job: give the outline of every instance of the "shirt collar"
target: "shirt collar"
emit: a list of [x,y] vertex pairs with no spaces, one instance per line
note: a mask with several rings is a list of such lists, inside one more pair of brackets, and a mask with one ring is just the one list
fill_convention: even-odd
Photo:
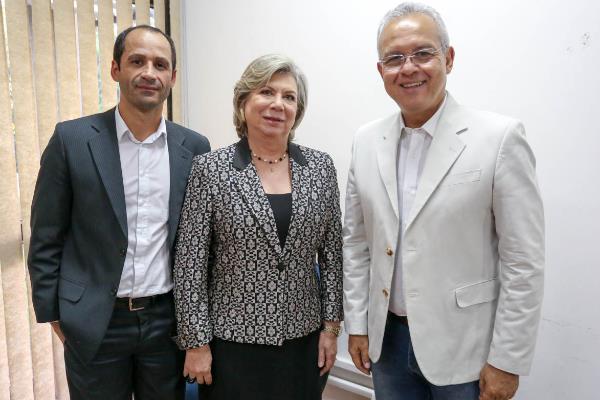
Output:
[[[118,105],[115,109],[115,117],[117,137],[118,141],[121,142],[127,138],[135,143],[142,143],[138,140],[134,136],[121,116],[119,110]],[[143,143],[148,143],[152,143],[164,136],[165,140],[167,136],[166,123],[164,117],[161,117],[161,120],[157,130],[150,135]]]
[[418,129],[423,131],[433,137],[437,127],[439,120],[444,109],[447,101],[448,96],[447,91],[442,102],[432,117],[419,128],[407,128],[404,123],[402,116],[400,119],[401,129],[407,130],[416,130]]

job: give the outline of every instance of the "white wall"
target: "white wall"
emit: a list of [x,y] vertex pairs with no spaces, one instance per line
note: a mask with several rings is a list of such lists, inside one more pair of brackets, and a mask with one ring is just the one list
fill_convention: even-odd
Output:
[[[546,295],[536,358],[531,376],[523,379],[518,399],[598,399],[597,381],[600,376],[600,199],[600,129],[600,1],[589,0],[529,2],[514,0],[497,1],[433,0],[429,3],[437,8],[445,18],[456,53],[455,67],[449,78],[448,88],[459,102],[517,117],[525,122],[530,142],[537,155],[539,179],[545,203],[547,223],[547,262]],[[208,135],[214,147],[231,144],[236,138],[231,120],[232,87],[247,64],[255,57],[270,52],[282,52],[292,57],[304,69],[309,81],[309,104],[305,119],[297,133],[297,142],[330,152],[337,164],[341,189],[345,187],[352,135],[361,124],[394,111],[395,105],[385,93],[376,70],[375,34],[379,20],[397,1],[332,0],[326,1],[237,0],[203,1],[186,0],[184,5],[189,126]]]

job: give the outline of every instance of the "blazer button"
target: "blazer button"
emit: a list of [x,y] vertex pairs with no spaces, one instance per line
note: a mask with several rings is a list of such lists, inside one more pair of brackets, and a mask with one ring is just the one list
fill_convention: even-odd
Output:
[[383,295],[387,298],[389,297],[389,293],[387,289],[383,289],[382,291]]
[[392,256],[393,255],[393,251],[389,246],[386,250],[386,254],[389,256]]
[[125,257],[127,253],[127,249],[125,248],[121,248],[119,252],[122,257]]
[[281,273],[285,268],[285,266],[283,262],[279,262],[277,266],[277,268]]
[[110,292],[111,294],[111,295],[115,296],[117,293],[117,288],[112,288]]

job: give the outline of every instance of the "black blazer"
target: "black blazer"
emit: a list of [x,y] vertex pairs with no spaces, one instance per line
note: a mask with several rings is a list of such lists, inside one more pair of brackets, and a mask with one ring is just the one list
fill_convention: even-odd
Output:
[[[61,328],[72,349],[85,361],[91,360],[97,351],[110,320],[128,246],[126,209],[115,121],[115,108],[107,112],[57,124],[54,133],[41,157],[41,166],[34,194],[31,215],[31,237],[28,258],[28,264],[32,287],[32,300],[38,322],[60,321]],[[210,152],[209,140],[195,132],[168,121],[166,123],[170,170],[169,227],[168,239],[172,249],[187,180],[194,155]]]
[[[342,303],[342,247],[340,206],[336,172],[331,158],[325,153],[291,143],[289,147],[292,181],[292,214],[285,245],[281,248],[273,213],[251,159],[247,141],[243,139],[236,144],[196,158],[191,172],[179,227],[174,271],[175,297],[179,345],[183,348],[193,348],[209,343],[213,336],[234,342],[279,345],[285,340],[304,336],[319,328],[324,320],[341,320],[343,316]],[[320,267],[320,283],[314,269],[317,256]]]

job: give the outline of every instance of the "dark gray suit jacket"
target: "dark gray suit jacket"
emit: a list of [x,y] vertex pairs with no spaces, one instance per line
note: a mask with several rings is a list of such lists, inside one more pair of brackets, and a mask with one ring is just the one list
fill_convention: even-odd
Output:
[[[107,112],[57,124],[55,131],[43,154],[33,200],[31,218],[31,238],[28,258],[33,304],[38,322],[60,321],[61,328],[72,349],[85,361],[91,360],[97,351],[110,320],[128,246],[126,208],[115,122],[115,108]],[[168,240],[172,250],[187,181],[194,156],[210,151],[209,140],[195,132],[168,121],[166,121],[170,171],[169,224]]]

